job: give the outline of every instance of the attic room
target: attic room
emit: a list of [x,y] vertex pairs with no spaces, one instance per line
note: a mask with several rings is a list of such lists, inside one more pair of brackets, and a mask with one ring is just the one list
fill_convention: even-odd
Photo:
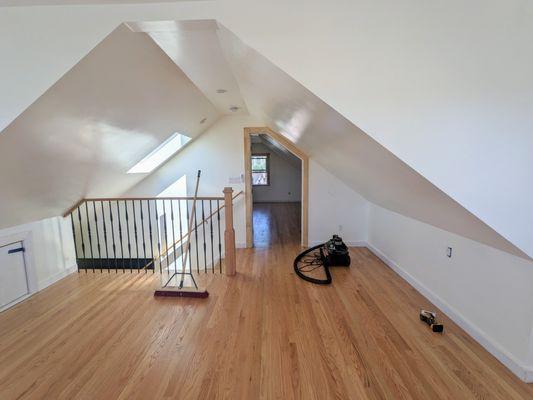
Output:
[[423,3],[412,1],[319,1],[167,0],[0,0],[0,399],[401,399],[533,399],[533,200],[532,126],[533,6],[525,1]]

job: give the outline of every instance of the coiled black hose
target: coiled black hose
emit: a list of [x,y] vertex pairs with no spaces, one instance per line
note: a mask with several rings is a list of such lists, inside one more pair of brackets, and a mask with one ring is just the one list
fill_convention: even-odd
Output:
[[[323,243],[307,249],[299,254],[295,259],[293,264],[295,273],[301,278],[309,282],[316,284],[323,284],[321,285],[331,284],[332,280],[328,265],[327,260],[323,252],[323,247],[326,245]],[[325,271],[326,279],[320,279],[311,277],[304,274],[304,272],[310,272],[319,267],[323,267]],[[306,255],[317,249],[320,249],[319,255],[316,255],[309,260],[305,262],[302,261]]]

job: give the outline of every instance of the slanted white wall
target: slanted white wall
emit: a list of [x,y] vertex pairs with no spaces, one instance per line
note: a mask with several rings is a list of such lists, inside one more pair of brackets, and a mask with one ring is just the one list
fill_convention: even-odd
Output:
[[252,153],[266,153],[270,154],[270,181],[268,186],[253,186],[253,202],[301,202],[301,161],[293,164],[286,159],[270,149],[266,146],[259,143],[252,143]]
[[55,217],[0,230],[0,245],[16,241],[23,241],[25,249],[25,259],[29,282],[30,294],[41,290],[76,270],[76,262],[70,220],[59,217]]
[[[204,131],[220,114],[188,78],[148,36],[131,32],[126,26],[120,26],[10,125],[0,134],[0,228],[13,226],[61,214],[80,199],[90,197],[114,197],[132,187],[142,179],[143,175],[125,173],[176,131],[193,138]],[[199,122],[204,118],[208,119],[204,125]]]
[[332,234],[338,234],[350,245],[355,246],[364,245],[367,239],[368,219],[368,212],[369,202],[310,158],[309,170],[309,244],[313,245],[324,242],[330,238]]
[[[370,208],[368,241],[370,248],[397,272],[450,317],[522,379],[526,380],[528,372],[533,379],[533,360],[529,358],[533,320],[533,262],[528,261],[479,243],[406,217],[372,204]],[[452,247],[452,258],[446,256],[446,247]]]

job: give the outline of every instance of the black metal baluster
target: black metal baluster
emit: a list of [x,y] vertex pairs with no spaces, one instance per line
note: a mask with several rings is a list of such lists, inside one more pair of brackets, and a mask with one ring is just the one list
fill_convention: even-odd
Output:
[[218,242],[219,262],[219,270],[221,274],[222,272],[222,262],[221,251],[222,247],[221,242],[221,236],[220,217],[220,200],[217,199],[217,215],[218,235]]
[[214,241],[213,226],[213,222],[212,201],[210,198],[209,203],[210,225],[210,232],[211,246],[212,266],[212,272],[214,273],[215,264],[214,259]]
[[207,273],[207,256],[206,239],[205,234],[206,236],[205,227],[205,222],[206,224],[205,217],[204,204],[204,200],[201,201],[202,207],[202,220],[203,240],[204,260],[204,272]]
[[172,239],[173,245],[172,243],[173,250],[174,270],[175,273],[177,273],[176,248],[175,245],[176,242],[175,237],[175,228],[174,215],[173,204],[173,200],[170,200],[171,212],[172,235]]
[[[140,212],[141,222],[142,238],[142,242],[144,259],[143,263],[146,262],[146,248],[145,237],[144,220],[143,205],[142,200],[139,200],[140,204]],[[145,274],[146,272],[146,267],[144,270]],[[144,264],[143,268],[145,266]]]
[[92,240],[91,229],[89,219],[88,206],[88,202],[85,203],[86,207],[86,215],[88,231],[89,241],[90,250],[91,258],[92,270],[94,274],[94,259],[92,245]]
[[96,234],[97,240],[97,244],[98,256],[100,267],[100,272],[102,272],[102,267],[101,252],[100,241],[98,225],[96,209],[95,203],[96,205],[96,201],[93,201],[93,209],[95,224]]
[[115,271],[117,274],[118,270],[118,260],[116,256],[116,245],[114,232],[114,221],[112,209],[111,205],[111,201],[108,201],[109,210],[111,227],[112,245],[113,253],[113,257],[115,264]]
[[122,264],[123,273],[125,273],[125,261],[123,243],[122,227],[120,213],[120,204],[118,200],[116,201],[117,211],[117,216],[119,224],[119,236],[121,252]]
[[130,230],[129,223],[129,214],[126,200],[124,200],[125,213],[126,219],[127,236],[128,242],[127,246],[128,248],[128,254],[129,258],[128,263],[128,268],[130,269],[130,273],[132,273],[132,267],[131,262],[132,258],[131,251]]
[[[197,209],[195,208],[194,218],[195,224],[195,244],[196,250],[197,270],[198,275],[199,273],[199,269],[200,265],[199,258],[198,237],[198,233],[197,214]],[[191,210],[192,212],[192,207]]]
[[74,243],[76,260],[77,268],[78,273],[79,271],[79,266],[77,262],[78,258],[78,252],[77,247],[75,230],[73,214],[74,211],[72,211],[70,215],[71,219],[71,225]]
[[[161,237],[160,224],[158,212],[158,204],[156,199],[155,202],[155,215],[157,231],[157,244],[158,252],[159,264],[160,274],[162,273],[162,269],[161,248]],[[155,269],[155,264],[154,266],[154,271]]]
[[136,253],[137,263],[136,261],[137,267],[137,272],[139,271],[140,265],[139,249],[138,244],[138,238],[137,233],[138,235],[137,226],[136,214],[135,207],[135,202],[136,201],[132,200],[133,213],[134,225],[135,243],[136,243],[135,247]]
[[[187,239],[188,247],[188,255],[189,267],[189,271],[192,277],[192,265],[191,246],[191,242],[192,232],[187,231],[185,235],[188,235]],[[187,229],[189,229],[189,211],[188,207],[187,200],[185,200],[186,215],[187,221]]]
[[168,252],[169,248],[168,243],[168,238],[167,221],[166,208],[165,204],[165,200],[163,200],[163,213],[164,219],[163,217],[164,224],[165,244],[165,252],[167,264],[167,270],[171,271],[170,270],[169,265],[169,259]]
[[[100,201],[102,215],[103,225],[104,241],[106,252],[106,259],[105,257],[106,263],[110,263],[109,262],[109,252],[108,248],[107,231],[107,226],[105,216],[104,204],[103,201]],[[107,264],[107,269],[109,274],[110,272],[110,266],[111,265]]]
[[182,263],[182,268],[184,264],[183,256],[184,252],[183,251],[183,242],[182,223],[181,204],[181,200],[178,200],[178,209],[179,227],[180,247]]
[[151,250],[153,268],[152,270],[154,274],[155,272],[155,258],[154,251],[153,234],[152,223],[150,207],[150,200],[147,200],[148,211],[149,225],[149,226],[150,246]]
[[81,205],[80,205],[77,210],[78,212],[78,220],[80,228],[81,245],[82,249],[83,258],[85,263],[84,269],[87,274],[86,255],[85,248],[85,244],[83,232],[83,227],[81,215],[81,210],[80,212]]

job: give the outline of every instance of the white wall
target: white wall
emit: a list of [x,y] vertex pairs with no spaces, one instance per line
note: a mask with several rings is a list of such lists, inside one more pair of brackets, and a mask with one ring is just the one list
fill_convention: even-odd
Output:
[[[283,157],[265,145],[258,143],[252,143],[252,153],[266,153],[270,154],[270,181],[268,186],[253,186],[253,202],[301,202],[301,163],[296,157],[288,155]],[[294,157],[297,162],[291,163],[286,157]]]
[[309,170],[309,244],[314,245],[326,241],[334,234],[338,234],[350,245],[355,246],[364,245],[367,238],[369,202],[319,165],[314,160],[310,158]]
[[[245,116],[224,116],[160,168],[150,175],[124,195],[130,196],[156,196],[184,175],[187,175],[187,191],[189,195],[193,195],[198,168],[202,171],[199,189],[199,196],[223,196],[222,191],[225,186],[232,186],[235,194],[245,188],[242,180],[238,183],[230,183],[230,178],[240,178],[244,170],[244,154],[243,127],[248,126],[262,126],[263,122],[256,118]],[[244,195],[235,200],[234,219],[237,246],[244,247],[246,242],[245,235],[245,212]]]
[[[524,380],[528,372],[533,374],[533,361],[529,356],[533,319],[533,263],[465,238],[414,220],[374,205],[370,205],[368,242],[371,249],[403,277],[463,328],[501,361]],[[452,247],[452,258],[446,256],[446,247]]]
[[16,241],[23,241],[26,250],[24,254],[28,276],[30,292],[32,294],[46,287],[76,270],[76,263],[70,219],[65,219],[61,217],[55,217],[0,230],[0,245]]

